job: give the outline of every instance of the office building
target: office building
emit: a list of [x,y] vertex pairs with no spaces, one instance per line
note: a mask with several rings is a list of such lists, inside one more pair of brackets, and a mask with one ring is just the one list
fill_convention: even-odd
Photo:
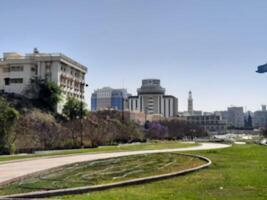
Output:
[[146,114],[147,115],[159,115],[166,118],[176,117],[178,112],[178,100],[176,97],[169,95],[165,95],[165,90],[160,84],[160,80],[156,79],[144,79],[146,80],[142,80],[142,84],[141,88],[137,89],[137,96],[130,96],[128,99],[128,103],[129,111],[132,112],[142,112]]
[[[5,93],[12,93],[22,95],[26,95],[27,90],[35,83],[38,81],[50,81],[55,83],[62,88],[63,94],[63,100],[57,107],[58,112],[61,112],[67,96],[75,97],[80,100],[84,100],[85,75],[87,72],[87,67],[60,53],[41,53],[36,49],[33,50],[35,52],[24,55],[17,53],[4,53],[2,59],[0,59],[0,90]],[[30,96],[26,97],[34,98]]]
[[126,89],[113,89],[109,87],[103,87],[105,88],[95,90],[92,94],[91,99],[91,110],[93,111],[97,111],[111,109],[121,111],[127,108],[127,99],[130,94],[128,94]]
[[243,107],[229,107],[227,111],[227,114],[226,119],[230,127],[239,128],[243,128],[244,126],[244,114]]
[[196,116],[198,115],[187,116],[186,118],[187,122],[198,125],[198,126],[202,128],[206,131],[210,133],[217,134],[221,134],[226,133],[227,129],[227,126],[226,121],[222,120],[220,116],[219,115],[211,114],[209,115],[202,115]]
[[253,127],[256,128],[263,128],[267,127],[267,116],[266,105],[262,105],[262,110],[256,111],[254,112],[253,119]]

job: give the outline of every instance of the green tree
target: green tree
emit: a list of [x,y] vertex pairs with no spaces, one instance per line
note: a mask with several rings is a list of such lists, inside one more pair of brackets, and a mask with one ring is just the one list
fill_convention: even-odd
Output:
[[8,153],[14,153],[15,149],[14,143],[15,141],[15,135],[13,131],[13,129],[15,125],[15,123],[18,118],[19,114],[16,109],[12,108],[3,98],[0,98],[0,152],[1,154]]
[[[68,118],[69,119],[68,126],[70,129],[72,133],[73,143],[73,145],[76,145],[76,133],[78,129],[80,133],[80,145],[82,148],[84,144],[83,139],[84,136],[83,131],[83,120],[85,116],[86,116],[88,112],[86,108],[86,104],[82,101],[80,101],[77,99],[73,97],[68,97],[66,104],[64,105],[63,112]],[[76,126],[81,126],[79,127]]]
[[79,118],[84,118],[84,115],[85,117],[87,113],[86,104],[82,101],[80,101],[73,97],[68,97],[66,104],[64,105],[63,112],[68,118],[69,120],[73,120]]
[[54,112],[56,111],[57,104],[62,100],[61,94],[62,94],[61,88],[56,84],[52,82],[48,82],[46,81],[42,82],[38,81],[39,89],[38,99],[42,105],[46,107],[50,110]]

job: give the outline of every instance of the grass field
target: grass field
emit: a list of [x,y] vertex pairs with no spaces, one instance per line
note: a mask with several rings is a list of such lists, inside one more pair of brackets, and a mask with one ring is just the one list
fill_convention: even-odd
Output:
[[210,158],[213,162],[212,166],[199,172],[186,175],[161,181],[140,185],[124,187],[98,192],[72,196],[58,197],[58,199],[89,200],[172,200],[192,200],[267,200],[267,147],[253,144],[249,145],[234,145],[233,147],[225,149],[194,152],[196,153]]
[[68,165],[40,175],[22,180],[2,187],[0,189],[0,195],[37,191],[59,189],[68,188],[97,185],[144,177],[175,172],[205,164],[206,162],[200,159],[175,153],[161,153],[157,154],[152,154],[138,155],[100,160]]
[[43,157],[52,156],[69,155],[73,154],[90,153],[110,152],[122,151],[126,151],[147,150],[159,149],[174,148],[181,148],[185,147],[196,146],[200,144],[195,144],[183,143],[179,141],[150,141],[152,142],[134,144],[130,144],[113,146],[104,146],[96,148],[77,149],[71,150],[64,150],[56,151],[48,153],[40,154],[15,155],[8,155],[0,156],[0,163],[6,161],[10,161],[14,160],[25,159]]

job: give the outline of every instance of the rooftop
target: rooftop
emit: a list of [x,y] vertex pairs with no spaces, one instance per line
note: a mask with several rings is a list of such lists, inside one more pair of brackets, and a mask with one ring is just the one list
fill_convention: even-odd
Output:
[[79,67],[85,71],[87,71],[87,67],[74,60],[67,56],[61,53],[39,53],[39,52],[35,50],[35,52],[23,55],[16,52],[7,52],[3,53],[3,58],[0,58],[0,63],[9,63],[10,61],[15,62],[15,61],[28,60],[46,60],[50,61],[57,60],[62,60],[71,64]]

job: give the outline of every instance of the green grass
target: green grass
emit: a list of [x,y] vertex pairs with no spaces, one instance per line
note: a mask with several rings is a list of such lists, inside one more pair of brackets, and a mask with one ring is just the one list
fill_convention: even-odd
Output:
[[141,199],[148,200],[173,200],[177,199],[182,200],[263,200],[267,199],[267,147],[253,144],[248,145],[234,145],[233,147],[225,149],[193,152],[210,158],[213,162],[212,166],[199,172],[186,175],[161,181],[140,185],[124,187],[98,192],[91,193],[80,195],[58,197],[58,199],[92,200],[137,200]]
[[193,144],[183,143],[179,141],[150,141],[152,142],[136,144],[132,144],[113,146],[104,146],[96,148],[77,149],[71,150],[64,150],[56,151],[52,153],[37,154],[17,155],[8,155],[0,156],[0,163],[6,161],[10,161],[24,159],[43,157],[54,156],[68,155],[86,153],[94,153],[109,152],[126,151],[147,150],[159,149],[176,148],[181,148],[185,147],[196,146],[200,144]]
[[201,159],[174,153],[159,153],[157,154],[150,154],[129,156],[95,161],[85,162],[77,164],[71,164],[37,176],[18,181],[0,188],[0,195],[19,193],[47,190],[60,189],[95,185],[111,183],[126,180],[174,172],[198,166],[207,163]]

